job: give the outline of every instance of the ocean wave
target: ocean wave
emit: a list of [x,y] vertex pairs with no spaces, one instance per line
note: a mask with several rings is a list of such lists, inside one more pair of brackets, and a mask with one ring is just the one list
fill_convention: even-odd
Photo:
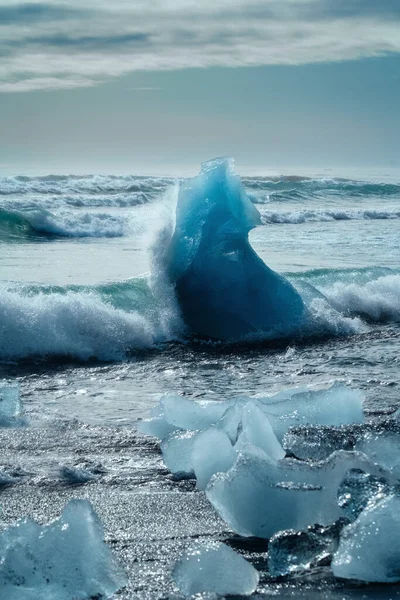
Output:
[[340,198],[348,198],[354,200],[360,200],[368,198],[400,198],[400,183],[379,183],[338,179],[328,179],[322,178],[318,179],[282,177],[281,178],[245,179],[243,182],[250,199],[257,204],[296,202],[300,203],[312,199],[322,200],[323,199],[336,200]]
[[127,222],[123,217],[100,213],[76,213],[66,212],[55,214],[42,210],[31,210],[23,212],[0,209],[0,241],[25,241],[29,238],[58,237],[80,238],[85,237],[120,237],[126,234]]
[[157,345],[180,338],[184,330],[173,290],[155,259],[155,268],[152,276],[137,277],[126,281],[94,286],[67,286],[1,285],[0,290],[0,361],[15,361],[31,359],[73,358],[82,361],[93,359],[105,361],[125,360],[132,353],[153,348]]
[[40,177],[27,177],[23,176],[7,177],[0,177],[0,195],[24,195],[28,194],[55,195],[88,194],[92,195],[135,194],[153,194],[162,192],[174,182],[171,178],[164,178],[132,176],[117,176],[95,175],[80,176],[68,175],[49,175]]
[[314,210],[304,210],[287,212],[269,211],[262,210],[261,217],[263,224],[300,224],[308,222],[322,222],[351,220],[375,220],[396,219],[400,219],[400,210],[375,210],[371,209],[365,210],[334,210],[316,209]]
[[[128,175],[123,176],[109,175],[49,175],[38,177],[17,176],[11,177],[0,177],[0,196],[7,197],[21,198],[25,196],[50,197],[53,204],[60,196],[66,204],[78,206],[131,206],[147,202],[159,196],[179,179],[166,177],[151,177]],[[396,196],[400,198],[400,183],[361,181],[348,179],[319,177],[315,178],[293,175],[275,177],[248,177],[243,179],[244,186],[253,203],[288,202],[302,202],[310,198],[326,198],[349,197],[355,199],[374,197],[384,198]]]
[[357,282],[339,281],[327,286],[322,285],[318,286],[319,291],[324,295],[332,306],[343,314],[351,316],[356,315],[373,322],[400,322],[400,274],[384,275],[373,280],[361,283]]
[[104,360],[122,360],[128,352],[152,347],[157,339],[157,334],[145,317],[133,312],[124,312],[104,302],[94,293],[74,293],[26,296],[15,291],[2,290],[0,298],[0,356],[2,360],[16,360],[31,357],[69,356],[82,360],[93,358]]
[[[0,291],[0,361],[44,358],[69,357],[83,361],[91,359],[104,360],[123,360],[133,352],[153,348],[162,343],[184,339],[185,332],[174,292],[163,274],[161,265],[161,276],[154,276],[153,281],[146,277],[96,286],[34,286],[8,287],[3,285]],[[303,297],[307,311],[307,319],[294,339],[310,339],[321,336],[344,336],[369,332],[374,324],[400,321],[400,274],[370,269],[357,272],[329,270],[298,274],[290,279]],[[264,337],[256,335],[250,343],[263,343]]]

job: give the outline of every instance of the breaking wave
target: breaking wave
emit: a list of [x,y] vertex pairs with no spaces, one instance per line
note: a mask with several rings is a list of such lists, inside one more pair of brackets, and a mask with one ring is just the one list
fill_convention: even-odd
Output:
[[322,222],[352,220],[375,220],[396,219],[400,219],[400,210],[326,210],[322,209],[320,210],[304,210],[288,212],[262,211],[261,217],[263,224],[300,224],[310,222]]
[[55,214],[42,210],[30,210],[22,212],[11,210],[0,209],[0,241],[25,241],[30,238],[42,239],[52,237],[67,237],[71,238],[90,237],[119,237],[125,235],[127,228],[127,222],[123,217],[100,213],[80,213],[64,212]]
[[[124,282],[92,287],[72,286],[61,287],[28,286],[18,287],[2,286],[0,293],[0,360],[5,361],[33,358],[72,357],[78,360],[122,360],[134,352],[157,347],[161,344],[182,339],[183,328],[172,291],[164,280],[156,287],[146,278],[135,278]],[[374,323],[400,322],[400,274],[387,270],[341,271],[330,270],[304,273],[290,278],[302,295],[310,314],[309,322],[301,337],[313,337],[323,335],[347,335],[367,332]]]

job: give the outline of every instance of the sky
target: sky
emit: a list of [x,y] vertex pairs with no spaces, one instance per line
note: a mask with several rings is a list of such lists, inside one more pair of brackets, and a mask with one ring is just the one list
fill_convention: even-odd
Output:
[[167,0],[50,0],[43,2],[0,0],[0,175],[47,173],[152,173],[178,175],[196,171],[200,162],[222,154],[234,156],[240,172],[260,173],[355,168],[400,169],[400,0]]

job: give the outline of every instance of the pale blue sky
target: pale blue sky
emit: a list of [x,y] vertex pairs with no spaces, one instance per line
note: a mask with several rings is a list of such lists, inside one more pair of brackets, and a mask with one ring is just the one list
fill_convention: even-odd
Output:
[[400,4],[399,0],[273,0],[196,2],[173,0],[151,2],[116,0],[111,9],[105,1],[87,1],[83,10],[75,0],[53,0],[46,3],[0,1],[0,174],[43,172],[118,172],[183,174],[197,168],[199,162],[213,156],[234,155],[240,171],[257,171],[349,167],[400,167]]

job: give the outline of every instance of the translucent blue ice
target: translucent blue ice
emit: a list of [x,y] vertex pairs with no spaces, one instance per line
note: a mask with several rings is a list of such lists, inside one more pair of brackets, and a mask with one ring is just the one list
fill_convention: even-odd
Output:
[[356,579],[371,582],[383,582],[388,583],[400,581],[400,499],[396,496],[389,496],[362,512],[356,521],[343,529],[338,550],[333,557],[332,568],[335,576],[347,579]]
[[198,544],[187,551],[183,555],[177,562],[173,570],[172,576],[180,591],[186,596],[190,596],[204,592],[214,593],[219,596],[234,595],[249,595],[253,593],[258,585],[259,575],[255,568],[241,556],[222,543],[211,541],[205,544]]
[[376,476],[392,481],[391,474],[370,461],[365,455],[355,452],[337,451],[324,461],[312,463],[290,459],[274,461],[258,448],[248,444],[239,454],[237,461],[226,473],[218,473],[212,477],[206,489],[207,497],[218,513],[233,531],[241,535],[268,538],[279,531],[287,529],[302,530],[313,524],[330,525],[344,515],[338,503],[338,491],[341,483],[350,470],[358,469]]
[[170,244],[168,255],[168,274],[175,286],[178,300],[185,323],[195,335],[220,340],[236,340],[261,336],[265,338],[285,337],[298,330],[302,323],[304,311],[304,304],[299,294],[285,278],[268,268],[251,247],[248,238],[249,231],[260,223],[260,213],[246,195],[239,176],[233,171],[233,158],[220,158],[204,163],[198,176],[181,183],[177,207],[175,231]]
[[126,579],[103,540],[103,529],[99,519],[88,501],[84,500],[71,500],[60,518],[50,524],[42,526],[29,519],[23,519],[4,531],[0,536],[0,580],[1,598],[9,600],[80,600],[96,597],[109,598],[126,583]]

